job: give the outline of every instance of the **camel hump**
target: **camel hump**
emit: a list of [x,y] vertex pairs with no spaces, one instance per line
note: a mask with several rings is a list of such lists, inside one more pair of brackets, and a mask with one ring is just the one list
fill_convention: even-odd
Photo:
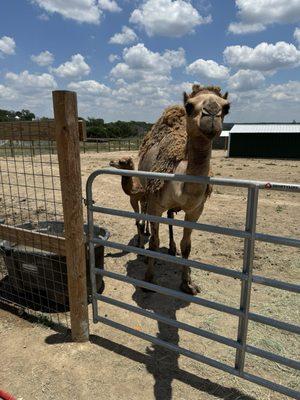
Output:
[[[172,173],[180,161],[184,159],[187,139],[186,129],[185,110],[183,106],[175,105],[164,110],[164,112],[145,137],[140,148],[139,156],[141,169],[143,164],[143,160],[145,156],[153,146],[159,146],[158,154],[152,164],[151,171],[153,172]],[[164,181],[157,179],[149,179],[146,190],[148,192],[155,192],[161,189],[164,185]]]
[[184,118],[185,114],[185,110],[183,106],[176,105],[170,107],[165,110],[162,116],[162,123],[170,127],[174,127],[177,125],[182,125],[182,119]]
[[165,109],[161,116],[153,126],[151,130],[146,134],[140,147],[139,154],[140,159],[143,159],[146,153],[155,145],[159,144],[163,141],[172,140],[172,137],[177,136],[178,131],[185,131],[185,110],[183,106],[178,105],[174,105]]

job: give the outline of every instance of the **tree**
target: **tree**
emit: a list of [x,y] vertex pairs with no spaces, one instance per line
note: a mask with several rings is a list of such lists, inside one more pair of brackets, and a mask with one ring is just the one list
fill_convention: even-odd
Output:
[[35,114],[29,111],[24,109],[20,111],[17,111],[0,109],[0,122],[11,122],[16,120],[27,121],[32,121],[34,118],[35,120]]

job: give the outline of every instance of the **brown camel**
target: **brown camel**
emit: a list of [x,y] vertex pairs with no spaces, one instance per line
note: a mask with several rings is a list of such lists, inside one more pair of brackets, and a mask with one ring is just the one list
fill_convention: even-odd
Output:
[[[184,92],[184,106],[175,106],[167,108],[146,136],[140,148],[138,169],[144,171],[166,172],[183,175],[210,176],[210,163],[213,139],[221,134],[224,116],[228,114],[230,106],[227,99],[228,93],[223,96],[219,87],[203,87],[194,84],[192,93],[188,95]],[[164,211],[169,210],[177,211],[182,209],[185,213],[185,221],[196,222],[202,213],[206,200],[212,190],[211,185],[173,181],[165,181],[158,179],[141,178],[140,181],[145,191],[147,204],[147,213],[154,215],[161,216]],[[191,282],[190,268],[183,266],[181,290],[186,293],[195,295],[199,290],[197,286]],[[184,228],[183,237],[180,244],[182,257],[188,259],[191,249],[191,237],[192,229]],[[159,250],[159,224],[151,222],[151,235],[149,245],[150,250]],[[153,282],[154,258],[148,258],[148,266],[145,277],[146,281]],[[172,247],[176,248],[175,242]]]
[[[134,177],[122,176],[121,181],[121,185],[124,193],[130,197],[130,203],[134,211],[139,213],[141,209],[141,213],[146,213],[147,209],[145,191],[140,182],[139,177]],[[132,157],[126,156],[116,160],[111,160],[109,165],[118,169],[130,170],[134,170],[135,166]],[[148,236],[150,235],[149,226],[148,220],[145,227],[145,222],[142,222],[136,219],[136,223],[138,234],[138,247],[143,247],[143,237],[144,233]],[[174,249],[173,228],[171,224],[169,227],[169,254],[176,255],[176,245]],[[167,214],[168,218],[174,218],[174,211],[169,209]],[[140,202],[141,207],[139,205]]]

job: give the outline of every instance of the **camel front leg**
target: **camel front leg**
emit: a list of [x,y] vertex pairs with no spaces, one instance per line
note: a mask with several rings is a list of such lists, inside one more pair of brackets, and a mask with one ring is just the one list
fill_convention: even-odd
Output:
[[[199,288],[196,284],[192,283],[191,276],[191,272],[190,267],[184,266],[182,268],[182,281],[180,289],[184,292],[188,294],[195,295],[200,292]],[[180,244],[182,256],[183,258],[188,259],[191,249],[191,237],[192,229],[184,228],[183,237]],[[203,210],[204,204],[202,206],[196,209],[185,214],[185,221],[193,222],[197,222]]]
[[[156,251],[159,249],[159,223],[154,222],[150,222],[150,226],[151,234],[149,241],[149,250]],[[148,282],[153,282],[154,270],[154,265],[155,259],[151,257],[148,257],[148,264],[147,269],[145,275],[145,281]],[[155,202],[155,201],[148,200],[147,209],[147,213],[152,215],[161,216],[163,212],[162,208],[158,208]],[[149,290],[144,290],[147,291]]]
[[[143,230],[144,230],[141,224],[140,220],[136,219],[137,234],[138,236],[137,247],[144,247],[143,244]],[[133,197],[131,195],[130,199],[130,203],[134,211],[134,212],[139,213],[140,210],[139,205],[139,201]]]
[[[143,221],[143,227],[144,233],[148,236],[150,236],[149,224],[149,220],[148,222],[147,220],[145,225],[145,221]],[[144,200],[142,200],[141,203],[141,212],[144,214],[148,213],[147,212],[147,202]],[[145,230],[145,226],[146,224],[146,228]]]
[[[176,244],[174,240],[173,229],[173,225],[169,225],[169,248],[168,253],[171,255],[175,256],[176,254]],[[174,219],[174,211],[172,210],[168,210],[167,215],[168,218],[173,219]]]
[[[150,226],[151,234],[149,242],[149,250],[156,251],[159,249],[159,223],[150,222]],[[154,270],[154,265],[155,259],[149,256],[148,260],[148,264],[147,269],[145,275],[145,281],[148,282],[153,282]]]

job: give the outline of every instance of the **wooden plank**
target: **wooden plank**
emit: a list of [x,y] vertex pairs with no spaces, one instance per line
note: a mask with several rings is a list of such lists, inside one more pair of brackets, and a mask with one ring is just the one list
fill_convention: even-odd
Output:
[[[0,140],[12,140],[23,141],[46,140],[55,140],[55,125],[54,120],[48,120],[46,121],[27,121],[5,122],[0,122]],[[78,120],[78,128],[79,136],[80,140],[86,140],[87,135],[86,132],[86,125],[85,121]]]
[[63,208],[64,214],[65,243],[68,278],[68,287],[70,307],[72,336],[74,341],[81,342],[89,340],[89,326],[87,300],[86,267],[86,259],[84,239],[81,176],[80,155],[77,101],[76,93],[68,91],[53,91],[53,99],[55,122],[55,128],[60,175]]
[[0,224],[0,238],[16,244],[18,245],[22,245],[46,251],[51,252],[57,254],[64,257],[66,253],[65,248],[65,238],[36,232],[13,226],[2,224]]

